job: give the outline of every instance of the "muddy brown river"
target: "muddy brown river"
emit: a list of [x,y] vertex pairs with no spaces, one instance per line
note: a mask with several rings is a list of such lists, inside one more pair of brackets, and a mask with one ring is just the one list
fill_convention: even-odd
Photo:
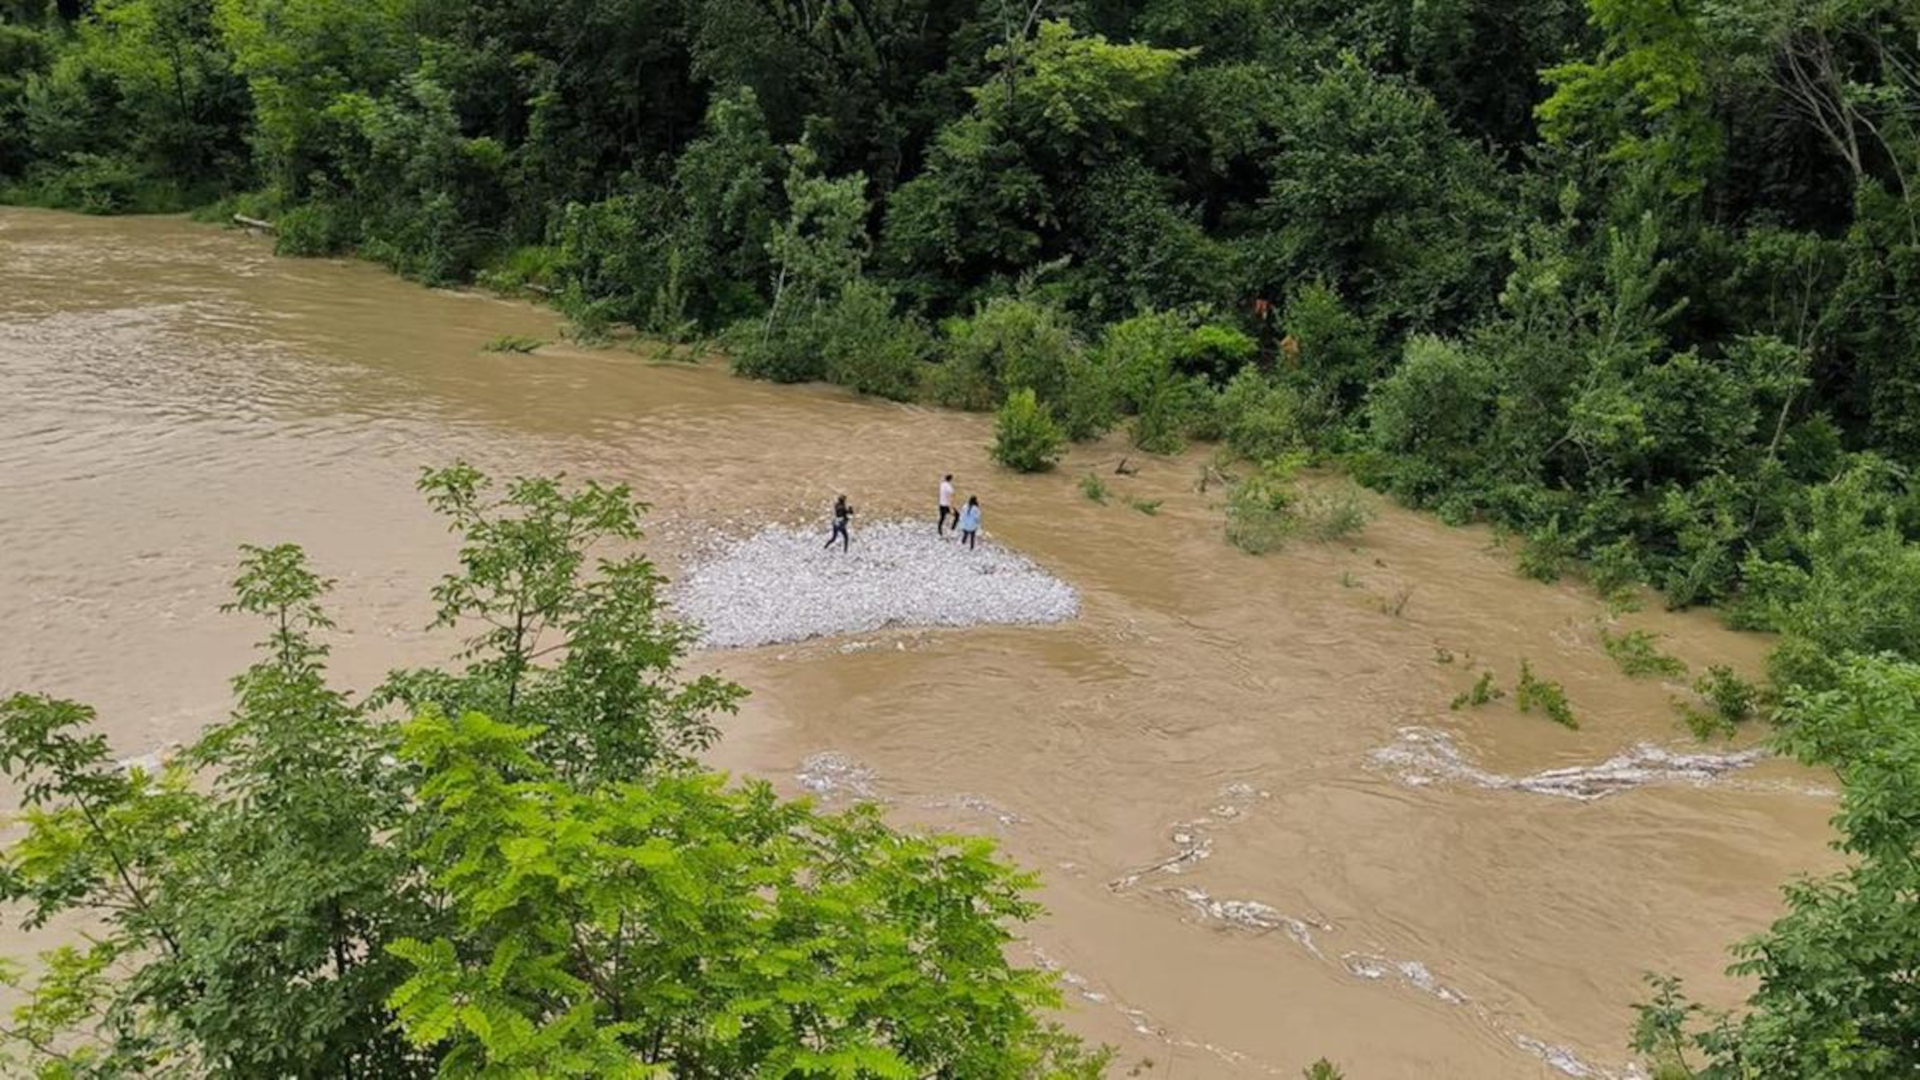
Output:
[[[1829,867],[1830,778],[1685,736],[1668,702],[1682,687],[1623,677],[1598,644],[1607,610],[1579,585],[1524,581],[1491,535],[1387,507],[1357,542],[1247,557],[1222,542],[1219,491],[1197,491],[1201,454],[1145,461],[1115,492],[1164,502],[1157,516],[1083,499],[1076,478],[1119,458],[1119,442],[1076,448],[1056,474],[1018,478],[988,465],[986,419],[743,381],[714,366],[657,363],[631,351],[550,347],[530,356],[482,352],[499,334],[558,337],[552,313],[472,293],[423,290],[362,263],[274,259],[263,240],[174,219],[108,220],[0,209],[0,690],[38,689],[93,702],[125,756],[160,753],[220,715],[257,628],[220,612],[238,544],[295,540],[336,580],[334,669],[363,688],[389,668],[444,658],[451,642],[428,632],[428,586],[449,566],[452,542],[412,489],[419,468],[463,457],[498,473],[550,472],[628,482],[652,505],[656,553],[671,566],[698,529],[822,514],[834,491],[854,492],[866,513],[924,513],[948,470],[992,508],[988,530],[1079,589],[1081,617],[1056,627],[886,632],[696,657],[753,691],[712,760],[830,804],[880,798],[900,823],[989,833],[1043,878],[1048,915],[1031,928],[1026,957],[1063,973],[1071,1027],[1119,1047],[1121,1068],[1161,1077],[1289,1076],[1324,1054],[1354,1078],[1631,1076],[1627,1039],[1642,971],[1675,971],[1716,1004],[1737,1002],[1742,987],[1722,974],[1728,945],[1776,916],[1780,882]],[[1767,642],[1652,605],[1617,622],[1667,635],[1662,646],[1691,663],[1758,671]],[[1447,705],[1487,665],[1509,686],[1521,659],[1564,685],[1583,725],[1569,732],[1504,702],[1458,713]]]

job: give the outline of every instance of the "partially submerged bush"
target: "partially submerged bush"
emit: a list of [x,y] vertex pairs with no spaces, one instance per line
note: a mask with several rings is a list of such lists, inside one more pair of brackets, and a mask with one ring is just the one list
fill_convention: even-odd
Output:
[[1539,581],[1551,583],[1559,579],[1575,554],[1574,544],[1562,529],[1559,515],[1554,515],[1544,525],[1529,532],[1522,545],[1518,561],[1519,569],[1524,575]]
[[996,416],[995,439],[991,452],[993,459],[1002,465],[1020,472],[1035,472],[1049,470],[1063,453],[1065,439],[1047,407],[1040,404],[1034,390],[1023,388],[1012,392]]
[[530,354],[546,343],[542,339],[520,335],[503,335],[488,341],[482,349],[487,352],[500,353]]
[[1713,665],[1693,683],[1693,688],[1704,704],[1705,708],[1689,703],[1681,703],[1679,709],[1683,720],[1696,737],[1704,740],[1717,735],[1731,735],[1739,726],[1757,713],[1760,697],[1760,690],[1725,665]]
[[1302,444],[1293,392],[1287,387],[1270,379],[1252,367],[1238,372],[1211,402],[1212,428],[1235,453],[1252,460],[1270,460],[1298,450]]
[[933,350],[932,334],[921,321],[894,315],[892,297],[881,287],[863,279],[847,286],[837,301],[823,314],[819,337],[828,380],[859,392],[901,401],[910,400],[917,394],[926,359]]
[[1064,315],[1048,305],[1033,300],[1002,297],[990,301],[968,317],[946,322],[940,371],[930,381],[930,393],[939,404],[980,411],[991,407],[1008,392],[1021,387],[1032,390],[1040,402],[1051,405],[1066,398],[1070,372],[1081,350]]
[[1537,707],[1552,721],[1569,729],[1578,729],[1579,725],[1560,683],[1539,678],[1532,672],[1529,661],[1522,659],[1516,693],[1516,703],[1522,712],[1531,713]]
[[1300,533],[1316,541],[1328,543],[1349,539],[1359,534],[1373,520],[1374,512],[1353,487],[1343,484],[1334,488],[1313,490],[1301,496],[1296,505]]
[[1658,636],[1644,630],[1634,630],[1616,636],[1603,629],[1599,634],[1603,648],[1624,673],[1632,677],[1658,676],[1677,677],[1685,674],[1688,669],[1684,661],[1660,652],[1656,644]]
[[1103,505],[1107,502],[1109,495],[1108,485],[1099,477],[1091,472],[1083,475],[1079,483],[1080,490],[1085,497],[1091,501]]
[[1230,543],[1252,554],[1264,554],[1279,548],[1297,532],[1295,477],[1299,464],[1298,458],[1286,458],[1266,463],[1233,485],[1229,493],[1226,511],[1225,534]]
[[342,210],[330,203],[316,202],[295,207],[284,212],[275,222],[275,254],[284,256],[315,257],[338,254],[353,243],[352,224]]
[[1486,705],[1505,696],[1505,691],[1496,685],[1492,671],[1486,671],[1481,674],[1472,687],[1456,696],[1450,703],[1450,710],[1458,711],[1468,707],[1478,707]]
[[1297,454],[1267,462],[1233,485],[1228,498],[1226,532],[1229,543],[1258,555],[1281,547],[1287,540],[1300,535],[1323,543],[1350,538],[1360,532],[1372,518],[1372,512],[1350,486],[1301,492],[1295,478],[1305,458]]

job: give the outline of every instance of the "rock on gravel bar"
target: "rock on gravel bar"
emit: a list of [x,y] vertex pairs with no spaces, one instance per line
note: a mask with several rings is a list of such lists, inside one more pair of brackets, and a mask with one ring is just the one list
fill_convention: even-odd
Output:
[[953,539],[941,540],[927,523],[884,521],[855,526],[850,551],[824,550],[825,531],[773,525],[740,539],[721,540],[690,561],[670,595],[679,616],[699,628],[703,647],[742,648],[893,627],[957,627],[1056,623],[1077,615],[1079,598],[1072,588],[1014,551],[984,541],[969,552]]

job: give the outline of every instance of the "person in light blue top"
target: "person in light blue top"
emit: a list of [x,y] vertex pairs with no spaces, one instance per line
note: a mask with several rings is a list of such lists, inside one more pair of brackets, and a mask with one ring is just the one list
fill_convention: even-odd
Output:
[[962,542],[967,549],[974,549],[976,545],[976,537],[981,523],[981,508],[977,496],[970,496],[966,505],[959,514],[958,525]]

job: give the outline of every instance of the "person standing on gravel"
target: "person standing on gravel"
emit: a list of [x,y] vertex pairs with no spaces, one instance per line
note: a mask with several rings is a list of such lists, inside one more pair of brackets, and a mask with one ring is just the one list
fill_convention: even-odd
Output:
[[971,551],[976,545],[976,537],[981,523],[981,509],[977,496],[970,496],[968,502],[958,515],[958,526],[962,543]]
[[850,546],[849,524],[853,511],[844,494],[839,494],[836,499],[832,514],[832,532],[824,549],[830,549],[837,538],[842,544],[843,553]]
[[957,524],[958,515],[954,510],[952,504],[954,495],[953,478],[951,474],[947,474],[939,485],[938,504],[938,521],[937,532],[942,538],[950,515],[954,518]]

